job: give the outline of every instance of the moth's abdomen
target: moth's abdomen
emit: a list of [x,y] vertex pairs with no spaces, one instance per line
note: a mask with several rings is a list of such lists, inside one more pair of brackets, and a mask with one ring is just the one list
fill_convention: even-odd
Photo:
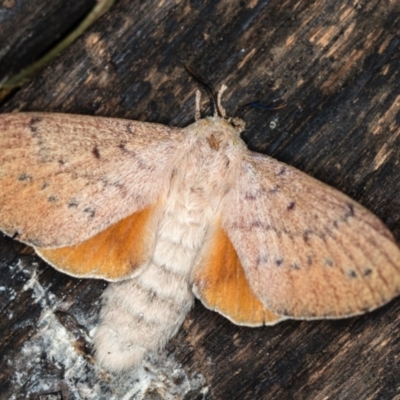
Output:
[[[94,339],[97,359],[105,368],[115,371],[120,371],[138,364],[147,353],[162,348],[166,343],[177,331],[183,322],[186,315],[192,306],[194,298],[189,283],[190,271],[198,252],[198,247],[201,243],[199,236],[204,237],[204,230],[196,224],[186,222],[181,222],[173,215],[166,213],[160,221],[153,257],[149,265],[142,268],[139,274],[132,279],[118,283],[110,284],[103,296],[103,307],[100,314],[100,323]],[[182,210],[180,218],[186,213]]]
[[[162,348],[165,344],[177,331],[183,322],[186,315],[193,303],[193,296],[190,290],[186,279],[170,279],[169,283],[174,282],[173,286],[178,289],[176,297],[160,295],[158,288],[143,287],[140,282],[136,279],[110,284],[104,293],[102,310],[100,316],[100,324],[95,336],[96,358],[107,370],[120,371],[138,364],[147,353]],[[165,271],[160,270],[154,264],[148,268],[161,277]]]

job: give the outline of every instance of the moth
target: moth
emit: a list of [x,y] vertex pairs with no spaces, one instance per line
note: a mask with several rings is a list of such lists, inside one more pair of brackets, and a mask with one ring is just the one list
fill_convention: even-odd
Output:
[[38,255],[58,270],[79,278],[100,278],[111,282],[104,293],[99,325],[94,338],[97,360],[110,371],[120,371],[137,365],[148,352],[162,348],[181,326],[196,297],[208,308],[218,312],[236,324],[252,327],[275,324],[288,318],[299,319],[338,318],[359,315],[385,304],[400,293],[400,251],[392,235],[380,220],[349,197],[301,172],[270,157],[249,151],[239,136],[245,125],[241,120],[227,118],[219,97],[216,115],[199,119],[199,96],[197,102],[197,121],[183,129],[156,124],[109,118],[49,113],[15,113],[0,115],[0,230],[13,238],[34,247]]

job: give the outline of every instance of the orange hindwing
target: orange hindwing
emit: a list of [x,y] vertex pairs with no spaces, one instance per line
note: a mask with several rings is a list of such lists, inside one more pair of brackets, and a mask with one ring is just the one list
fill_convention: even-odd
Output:
[[208,309],[217,311],[238,325],[255,326],[275,324],[283,318],[273,313],[262,304],[253,293],[248,283],[240,261],[233,246],[225,232],[220,227],[209,242],[208,248],[203,254],[194,271],[193,280],[193,290],[196,295]]
[[154,237],[153,220],[154,208],[146,208],[125,218],[89,239],[77,245],[73,246],[52,249],[36,248],[37,253],[57,269],[74,276],[81,277],[94,277],[114,281],[129,277],[139,267],[145,264],[148,260],[150,251],[153,245]]

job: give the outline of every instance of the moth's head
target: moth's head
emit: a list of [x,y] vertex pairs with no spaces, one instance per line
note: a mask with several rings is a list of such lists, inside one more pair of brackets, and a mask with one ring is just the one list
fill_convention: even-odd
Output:
[[229,136],[240,137],[240,133],[245,130],[245,123],[242,119],[234,117],[228,117],[224,108],[221,102],[221,98],[223,93],[227,88],[224,84],[219,91],[217,97],[211,96],[214,108],[214,115],[202,119],[201,116],[200,105],[201,95],[200,91],[196,91],[196,115],[195,117],[196,121],[193,125],[194,130],[199,134],[205,135],[207,133],[212,135],[218,132],[221,134],[225,133]]
[[226,131],[230,132],[235,133],[236,136],[240,136],[241,132],[243,132],[245,128],[245,123],[242,119],[235,117],[231,117],[216,115],[210,116],[196,122],[199,123],[204,121],[205,126],[207,126],[209,130],[222,131]]
[[186,128],[189,135],[190,135],[194,138],[202,138],[206,140],[215,151],[229,144],[234,144],[236,145],[242,142],[240,138],[240,134],[244,128],[244,121],[238,118],[224,118],[217,115],[213,115],[196,121],[194,124],[190,125]]

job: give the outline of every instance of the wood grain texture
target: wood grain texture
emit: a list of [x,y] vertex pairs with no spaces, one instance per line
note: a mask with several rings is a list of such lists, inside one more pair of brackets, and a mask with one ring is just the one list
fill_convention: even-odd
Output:
[[59,40],[79,23],[95,4],[95,0],[87,0],[76,2],[71,2],[64,0],[53,2],[43,2],[24,0],[5,0],[0,3],[0,80],[10,77],[35,61],[44,54]]
[[[251,149],[276,157],[343,191],[379,216],[400,241],[400,61],[398,54],[400,43],[400,7],[397,1],[285,1],[156,1],[148,0],[134,4],[128,0],[122,0],[81,38],[32,82],[2,105],[0,112],[21,110],[76,113],[126,118],[168,124],[182,127],[193,121],[195,84],[183,69],[185,62],[217,88],[223,83],[229,85],[222,102],[230,115],[242,117],[248,126],[243,136]],[[176,390],[176,398],[206,399],[390,399],[399,397],[400,303],[399,299],[372,313],[349,320],[305,322],[286,321],[276,326],[252,329],[238,327],[198,304],[190,314],[183,328],[167,347],[166,353],[146,364],[147,369],[162,364],[165,381]],[[68,365],[59,365],[43,352],[33,365],[27,362],[19,380],[16,376],[16,365],[23,360],[23,346],[47,331],[43,310],[50,310],[66,331],[77,352],[90,359],[88,334],[95,324],[99,306],[98,299],[105,286],[104,282],[67,278],[33,256],[33,251],[7,238],[0,238],[1,292],[0,392],[4,398],[36,398],[54,393],[65,398],[75,398],[77,390],[88,378],[82,374],[73,381],[67,375]],[[112,380],[105,375],[97,384],[107,393],[126,394],[128,377]],[[239,106],[255,100],[268,104],[280,99],[288,105],[284,109],[272,112]],[[147,398],[168,398],[155,383],[146,390]],[[167,364],[171,358],[182,364],[179,374]]]

